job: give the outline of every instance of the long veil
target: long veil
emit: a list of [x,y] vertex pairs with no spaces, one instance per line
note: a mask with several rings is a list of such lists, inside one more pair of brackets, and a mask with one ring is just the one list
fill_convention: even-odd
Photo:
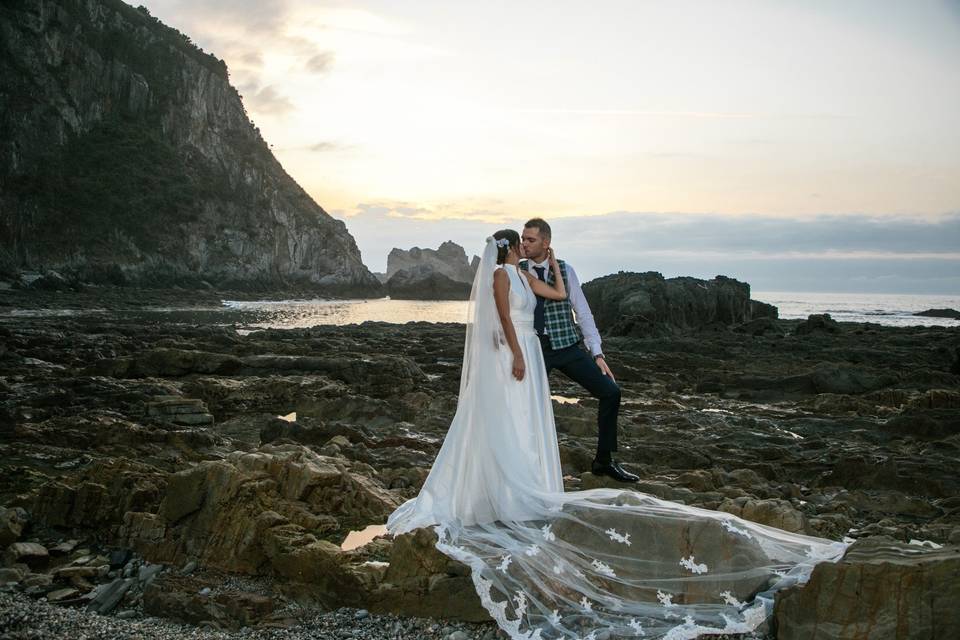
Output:
[[[510,359],[491,294],[497,245],[489,237],[472,287],[458,406],[446,437],[419,495],[403,504],[388,518],[387,531],[393,535],[431,525],[438,536],[437,549],[470,567],[476,591],[490,616],[515,640],[550,639],[596,640],[626,637],[692,639],[701,635],[750,632],[761,625],[771,612],[775,591],[807,580],[816,562],[838,560],[848,544],[789,532],[747,521],[726,513],[666,501],[625,487],[563,492],[562,484],[545,488],[533,474],[538,453],[524,437],[531,414],[509,403]],[[540,361],[527,363],[527,375],[546,375],[539,352]]]

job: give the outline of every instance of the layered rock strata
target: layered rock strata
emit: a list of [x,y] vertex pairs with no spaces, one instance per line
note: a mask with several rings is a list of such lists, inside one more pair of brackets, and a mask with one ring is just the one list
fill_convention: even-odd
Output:
[[[419,492],[456,409],[463,325],[366,323],[358,326],[237,332],[226,309],[217,322],[175,323],[160,312],[102,311],[70,314],[61,309],[56,315],[0,315],[0,540],[4,554],[0,583],[29,596],[131,616],[154,612],[222,626],[277,624],[290,603],[327,610],[343,606],[474,621],[484,617],[466,569],[436,552],[428,529],[395,539],[379,537],[353,550],[340,547],[348,532],[383,523],[394,507]],[[960,459],[960,377],[953,371],[960,335],[955,328],[770,320],[766,331],[692,330],[656,336],[606,336],[603,348],[623,390],[618,459],[643,479],[634,489],[669,500],[734,513],[761,523],[835,539],[849,536],[865,543],[882,535],[896,541],[897,557],[858,543],[843,562],[815,574],[810,587],[780,604],[781,629],[837,628],[831,602],[843,602],[848,628],[907,620],[911,629],[923,629],[925,616],[953,622],[937,607],[960,537],[960,486],[955,470]],[[566,489],[621,486],[587,472],[596,446],[596,402],[561,374],[550,378]],[[861,572],[896,586],[907,613],[878,586],[846,591]],[[213,418],[181,423],[173,407]],[[908,554],[904,549],[927,550],[941,544],[940,555]]]

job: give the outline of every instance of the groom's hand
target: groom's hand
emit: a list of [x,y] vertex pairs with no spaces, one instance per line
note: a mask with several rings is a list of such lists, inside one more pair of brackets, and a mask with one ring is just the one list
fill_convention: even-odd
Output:
[[609,377],[612,381],[616,381],[614,376],[611,370],[607,364],[603,356],[596,356],[595,361],[598,366],[603,374]]

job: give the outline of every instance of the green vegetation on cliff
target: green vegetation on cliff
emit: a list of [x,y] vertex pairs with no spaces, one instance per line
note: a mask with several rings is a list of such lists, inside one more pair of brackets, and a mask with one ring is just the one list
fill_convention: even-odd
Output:
[[225,62],[195,46],[188,36],[159,22],[144,7],[134,8],[118,0],[17,0],[0,5],[0,271],[9,273],[19,269],[55,269],[84,278],[107,272],[108,280],[153,285],[210,283],[216,286],[270,288],[312,288],[353,295],[380,292],[381,285],[362,263],[356,245],[343,223],[330,217],[280,166],[249,117],[237,90],[230,85]]

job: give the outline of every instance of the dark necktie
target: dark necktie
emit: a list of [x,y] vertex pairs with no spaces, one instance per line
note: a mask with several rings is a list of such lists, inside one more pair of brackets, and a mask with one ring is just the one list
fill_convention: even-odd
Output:
[[[545,298],[538,296],[534,313],[534,327],[538,335],[544,335],[545,319]],[[546,270],[541,266],[535,266],[533,267],[536,272],[539,279],[545,282],[544,271]]]

